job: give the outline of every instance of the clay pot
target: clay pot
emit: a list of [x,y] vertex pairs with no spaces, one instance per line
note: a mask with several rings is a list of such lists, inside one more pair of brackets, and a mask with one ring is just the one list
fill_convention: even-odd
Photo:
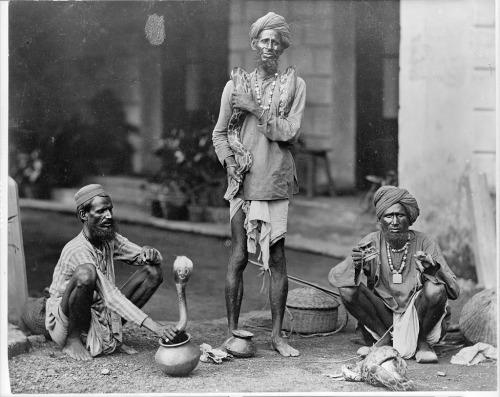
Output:
[[253,341],[252,340],[253,334],[247,331],[241,330],[232,331],[233,336],[226,343],[226,351],[235,357],[248,358],[254,356],[257,350]]
[[201,354],[201,350],[191,339],[190,335],[186,334],[187,339],[181,343],[171,345],[163,343],[161,339],[159,341],[160,346],[155,356],[155,361],[167,375],[179,377],[187,376],[197,367]]

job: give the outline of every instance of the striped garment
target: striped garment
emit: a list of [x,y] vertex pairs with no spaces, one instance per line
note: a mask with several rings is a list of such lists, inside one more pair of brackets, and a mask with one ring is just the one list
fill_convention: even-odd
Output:
[[119,234],[110,242],[105,243],[102,251],[93,246],[85,237],[82,231],[63,248],[60,258],[54,270],[52,283],[50,287],[50,297],[47,301],[46,308],[46,328],[51,331],[54,327],[59,306],[64,292],[76,268],[83,264],[93,264],[97,270],[96,290],[91,308],[92,317],[91,324],[87,337],[87,346],[93,356],[103,353],[107,354],[113,352],[122,341],[121,317],[140,326],[148,316],[125,297],[115,285],[114,260],[119,260],[132,265],[141,266],[139,258],[142,248]]

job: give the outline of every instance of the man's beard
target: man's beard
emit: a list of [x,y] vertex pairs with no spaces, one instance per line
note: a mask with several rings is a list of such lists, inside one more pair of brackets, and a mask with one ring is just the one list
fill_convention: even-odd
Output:
[[264,59],[262,59],[262,55],[263,51],[262,49],[257,49],[255,53],[255,57],[257,68],[262,68],[268,75],[276,73],[278,69],[278,54],[274,53],[275,55],[276,56],[270,58]]
[[93,242],[100,243],[108,242],[112,240],[115,236],[118,231],[118,227],[115,219],[110,221],[111,224],[109,228],[103,228],[105,229],[100,228],[97,224],[93,224],[89,223],[88,226],[89,233],[89,237]]
[[391,232],[386,232],[385,235],[386,240],[392,248],[397,249],[399,249],[403,247],[408,240],[408,232],[399,232],[395,233]]

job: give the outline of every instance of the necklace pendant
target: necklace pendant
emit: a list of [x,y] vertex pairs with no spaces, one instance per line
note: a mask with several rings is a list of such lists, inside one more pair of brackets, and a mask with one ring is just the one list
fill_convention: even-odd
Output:
[[393,275],[393,284],[402,284],[402,274],[398,273],[394,274]]

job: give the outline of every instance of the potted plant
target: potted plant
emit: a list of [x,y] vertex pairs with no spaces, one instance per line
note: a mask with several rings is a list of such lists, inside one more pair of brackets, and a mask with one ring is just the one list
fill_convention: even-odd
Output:
[[227,205],[223,198],[224,190],[226,181],[225,174],[216,156],[211,139],[211,131],[210,127],[189,129],[185,128],[174,128],[166,134],[155,154],[161,158],[161,170],[152,180],[153,189],[157,190],[155,206],[161,208],[164,216],[170,219],[175,218],[180,219],[181,215],[175,213],[175,208],[183,214],[182,218],[187,218],[193,221],[204,221],[207,216],[207,208],[214,207],[223,207]]

